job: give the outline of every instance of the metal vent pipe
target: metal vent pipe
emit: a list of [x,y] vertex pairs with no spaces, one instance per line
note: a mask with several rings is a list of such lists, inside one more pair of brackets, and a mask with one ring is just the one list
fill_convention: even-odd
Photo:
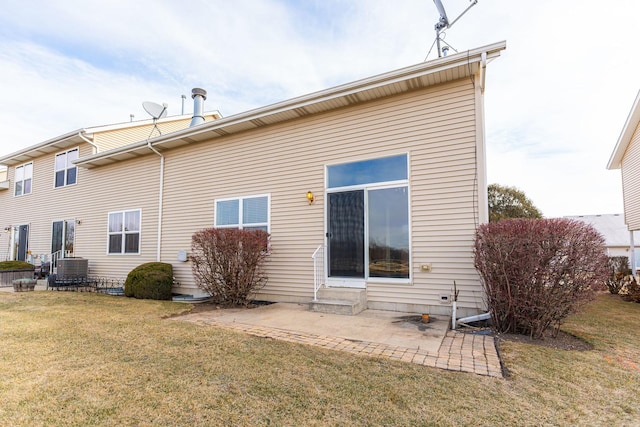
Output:
[[194,110],[192,120],[189,127],[192,127],[204,123],[205,121],[203,114],[204,102],[206,99],[207,91],[201,88],[192,88],[192,97],[194,101]]

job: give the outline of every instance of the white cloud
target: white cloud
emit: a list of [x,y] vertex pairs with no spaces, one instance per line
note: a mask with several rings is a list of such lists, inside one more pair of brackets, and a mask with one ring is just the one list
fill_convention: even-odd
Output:
[[[131,112],[139,119],[146,118],[141,101],[168,102],[170,114],[180,113],[180,94],[189,95],[191,87],[204,87],[209,93],[205,108],[228,115],[422,61],[433,41],[438,13],[430,0],[357,0],[349,1],[239,0],[235,2],[195,0],[185,3],[146,0],[105,2],[62,0],[42,2],[26,1],[9,3],[0,17],[0,76],[0,156],[78,128],[127,121]],[[604,169],[638,88],[637,21],[640,5],[636,0],[619,0],[603,7],[603,2],[541,0],[534,2],[481,0],[447,32],[446,41],[459,51],[507,39],[507,51],[488,67],[486,110],[489,181],[522,188],[547,215],[604,213],[622,211],[619,173]],[[450,20],[470,5],[467,0],[444,0]],[[185,110],[192,111],[189,99]]]

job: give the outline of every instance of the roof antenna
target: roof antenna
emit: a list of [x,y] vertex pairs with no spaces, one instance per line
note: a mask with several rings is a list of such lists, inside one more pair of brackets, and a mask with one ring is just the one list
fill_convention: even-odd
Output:
[[157,125],[157,119],[163,118],[167,116],[167,112],[168,104],[164,103],[161,105],[150,101],[146,101],[142,103],[144,109],[148,114],[152,116],[153,120],[154,127],[153,127],[149,136],[153,133],[153,130],[157,130],[160,136],[162,135],[160,130]]
[[[436,40],[433,42],[437,44],[438,57],[446,56],[446,52],[443,52],[443,49],[449,47],[455,50],[454,48],[444,41],[444,37],[441,37],[441,34],[445,34],[443,30],[450,28],[456,22],[472,7],[477,4],[478,0],[470,0],[471,4],[457,17],[452,21],[450,22],[448,18],[445,10],[441,0],[433,0],[437,8],[440,15],[438,22],[434,26],[436,33]],[[448,46],[442,49],[441,48],[441,42]],[[432,46],[427,56],[427,58],[433,47],[433,43]]]

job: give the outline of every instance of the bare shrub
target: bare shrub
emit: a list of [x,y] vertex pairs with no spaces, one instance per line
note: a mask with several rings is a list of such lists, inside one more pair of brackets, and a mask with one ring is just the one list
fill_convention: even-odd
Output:
[[610,273],[609,278],[606,283],[607,288],[611,294],[618,294],[623,284],[623,279],[627,276],[631,274],[631,270],[629,266],[629,259],[625,256],[616,256],[614,257],[609,257],[608,262]]
[[558,327],[562,321],[580,305],[593,299],[597,291],[603,287],[609,273],[603,237],[591,226],[583,222],[566,219],[512,219],[482,225],[477,229],[475,245],[475,266],[481,277],[494,327],[498,332],[526,334],[538,339],[549,326]]
[[263,287],[267,281],[264,265],[267,255],[268,233],[261,230],[218,229],[211,228],[198,231],[192,237],[191,252],[190,256],[193,274],[197,282],[197,286],[212,296],[215,302],[236,305],[248,305],[251,295]]
[[620,288],[618,293],[624,301],[640,303],[640,286],[632,275],[628,275],[623,277],[620,281]]

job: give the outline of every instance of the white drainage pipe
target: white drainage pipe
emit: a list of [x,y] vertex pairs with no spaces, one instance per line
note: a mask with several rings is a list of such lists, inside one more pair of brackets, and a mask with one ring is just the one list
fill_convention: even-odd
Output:
[[457,321],[454,320],[455,323],[470,323],[484,320],[488,320],[491,318],[490,313],[484,313],[476,315],[458,319]]
[[457,301],[454,300],[452,304],[452,322],[451,327],[454,331],[455,330],[457,325],[456,323],[456,319],[457,313],[456,314],[457,308]]

